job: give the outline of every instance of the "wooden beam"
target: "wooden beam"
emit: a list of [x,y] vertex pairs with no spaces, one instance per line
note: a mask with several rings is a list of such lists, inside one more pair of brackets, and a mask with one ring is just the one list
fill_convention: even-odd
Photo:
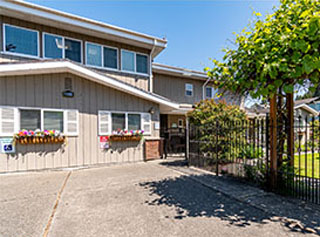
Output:
[[270,100],[270,186],[271,190],[275,190],[277,186],[277,172],[278,174],[277,167],[277,99],[276,101],[277,97],[275,94]]

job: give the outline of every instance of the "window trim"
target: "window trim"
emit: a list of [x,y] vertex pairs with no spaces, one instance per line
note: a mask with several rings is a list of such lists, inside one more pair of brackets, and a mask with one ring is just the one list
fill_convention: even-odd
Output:
[[[149,57],[150,55],[143,53],[137,52],[130,50],[125,49],[121,49],[121,71],[126,73],[138,75],[144,76],[148,76],[150,75],[150,71],[149,73],[143,73],[137,72],[136,55],[138,54],[142,55],[147,56],[147,62],[149,65]],[[130,52],[134,54],[134,71],[130,71],[126,70],[123,69],[122,56],[123,51],[125,51]],[[147,69],[149,72],[149,68],[147,65]]]
[[[78,63],[83,64],[83,41],[75,38],[64,36],[56,34],[54,34],[46,32],[42,32],[42,47],[43,53],[42,58],[47,59],[53,59],[51,58],[45,57],[45,35],[49,35],[59,37],[63,38],[62,39],[63,48],[62,55],[63,56],[62,59],[68,59],[65,56],[65,39],[67,39],[80,42],[80,56],[81,62],[72,61]],[[71,61],[73,60],[69,59],[67,60],[71,60]]]
[[[194,93],[194,88],[193,84],[189,83],[185,83],[185,96],[189,97],[193,97]],[[188,96],[187,91],[191,91],[187,89],[187,85],[191,85],[192,86],[191,95],[189,95]]]
[[[143,130],[143,114],[149,114],[150,116],[150,132],[144,132],[144,135],[151,135],[152,133],[152,116],[150,113],[146,112],[127,111],[106,110],[98,110],[98,132],[99,136],[110,135],[114,134],[113,133],[112,126],[112,114],[115,113],[121,114],[125,114],[125,130],[129,131],[128,130],[128,114],[136,114],[140,115],[140,123],[141,129],[139,130]],[[108,133],[103,133],[103,135],[100,131],[100,124],[99,114],[102,112],[109,113],[110,115],[110,119],[109,128],[110,132]]]
[[[3,42],[2,47],[2,53],[15,56],[19,56],[23,57],[39,59],[40,57],[40,32],[36,30],[24,27],[12,25],[11,24],[3,23],[2,30]],[[30,55],[21,53],[17,53],[8,51],[6,51],[6,37],[5,28],[6,26],[10,26],[11,27],[25,30],[38,33],[37,34],[37,56]]]
[[[85,41],[85,65],[89,67],[100,69],[116,71],[120,71],[119,68],[119,48],[110,46],[97,43],[89,41]],[[89,65],[87,62],[87,45],[89,44],[93,44],[99,46],[101,46],[101,58],[102,66]],[[104,66],[104,48],[105,48],[115,49],[117,52],[117,68],[113,68],[107,67]]]

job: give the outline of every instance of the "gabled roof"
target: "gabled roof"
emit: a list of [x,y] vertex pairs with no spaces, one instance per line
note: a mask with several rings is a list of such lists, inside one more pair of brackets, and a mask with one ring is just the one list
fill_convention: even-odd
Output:
[[294,103],[296,104],[294,105],[307,104],[312,103],[320,99],[318,98],[320,97],[312,97],[314,98],[309,98],[300,100],[296,100]]
[[152,50],[152,57],[157,56],[166,46],[167,40],[141,33],[133,31],[101,22],[86,18],[71,14],[45,7],[19,0],[0,0],[0,14],[3,15],[16,18],[23,20],[50,26],[78,33],[80,33],[127,44]]
[[179,109],[179,104],[173,102],[165,98],[153,93],[148,92],[130,85],[119,80],[114,79],[99,72],[85,67],[70,61],[63,59],[64,60],[49,60],[26,62],[8,63],[4,63],[0,64],[0,76],[29,75],[43,74],[54,73],[64,73],[62,72],[70,73],[95,82],[141,98],[146,100],[151,101],[160,105],[160,110],[163,109],[167,110],[170,109]]
[[[254,117],[258,115],[263,116],[265,116],[268,112],[269,114],[269,107],[265,108],[261,107],[252,107],[250,108],[245,108],[245,110],[249,116],[250,118],[250,116]],[[318,116],[319,115],[318,111],[309,106],[308,104],[304,103],[296,103],[295,101],[294,107],[295,111],[297,109],[303,109],[308,112],[314,116]]]
[[198,71],[188,69],[184,68],[171,66],[163,64],[158,63],[154,63],[153,62],[152,67],[153,72],[163,74],[175,76],[179,77],[183,77],[193,79],[204,80],[204,81],[208,79],[208,77],[206,73]]

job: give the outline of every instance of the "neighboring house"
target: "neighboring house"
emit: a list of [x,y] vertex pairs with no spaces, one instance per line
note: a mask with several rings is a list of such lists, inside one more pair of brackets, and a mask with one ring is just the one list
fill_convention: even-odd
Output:
[[[310,118],[315,117],[319,115],[318,111],[311,107],[310,103],[311,103],[317,100],[315,99],[306,99],[302,100],[296,100],[294,103],[294,110],[295,132],[296,138],[300,138],[302,144],[303,144],[309,139],[310,135],[310,127],[308,123],[312,119]],[[263,118],[267,117],[266,116],[269,112],[269,107],[264,107],[259,105],[255,105],[250,108],[245,108],[245,110],[249,119]]]
[[[172,126],[185,126],[185,114],[192,109],[193,104],[204,98],[214,98],[214,92],[204,73],[152,63],[153,59],[166,48],[166,40],[47,8],[21,1],[0,0],[0,141],[1,148],[0,161],[0,172],[43,169],[112,163],[140,161],[161,156],[161,146],[160,129]],[[11,142],[13,135],[22,129],[33,130],[60,130],[67,139],[67,143],[63,145],[55,143],[21,145],[16,143],[15,151],[4,150]],[[111,141],[109,136],[119,130],[144,130],[144,140]],[[165,116],[168,123],[162,123]]]

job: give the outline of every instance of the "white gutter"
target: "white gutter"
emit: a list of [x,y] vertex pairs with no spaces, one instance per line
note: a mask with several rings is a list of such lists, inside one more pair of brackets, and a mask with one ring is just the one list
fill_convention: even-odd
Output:
[[66,61],[44,62],[38,62],[26,63],[8,64],[4,64],[0,65],[0,76],[21,75],[33,75],[37,74],[58,73],[68,72],[90,80],[104,85],[127,93],[162,105],[164,105],[174,109],[179,109],[179,104],[169,101],[163,99],[149,93],[106,76],[83,67],[71,62]]
[[153,53],[155,49],[157,41],[158,40],[154,39],[154,44],[150,53],[149,66],[149,71],[150,75],[149,80],[149,91],[152,92],[153,92],[153,78],[152,67],[153,57]]

